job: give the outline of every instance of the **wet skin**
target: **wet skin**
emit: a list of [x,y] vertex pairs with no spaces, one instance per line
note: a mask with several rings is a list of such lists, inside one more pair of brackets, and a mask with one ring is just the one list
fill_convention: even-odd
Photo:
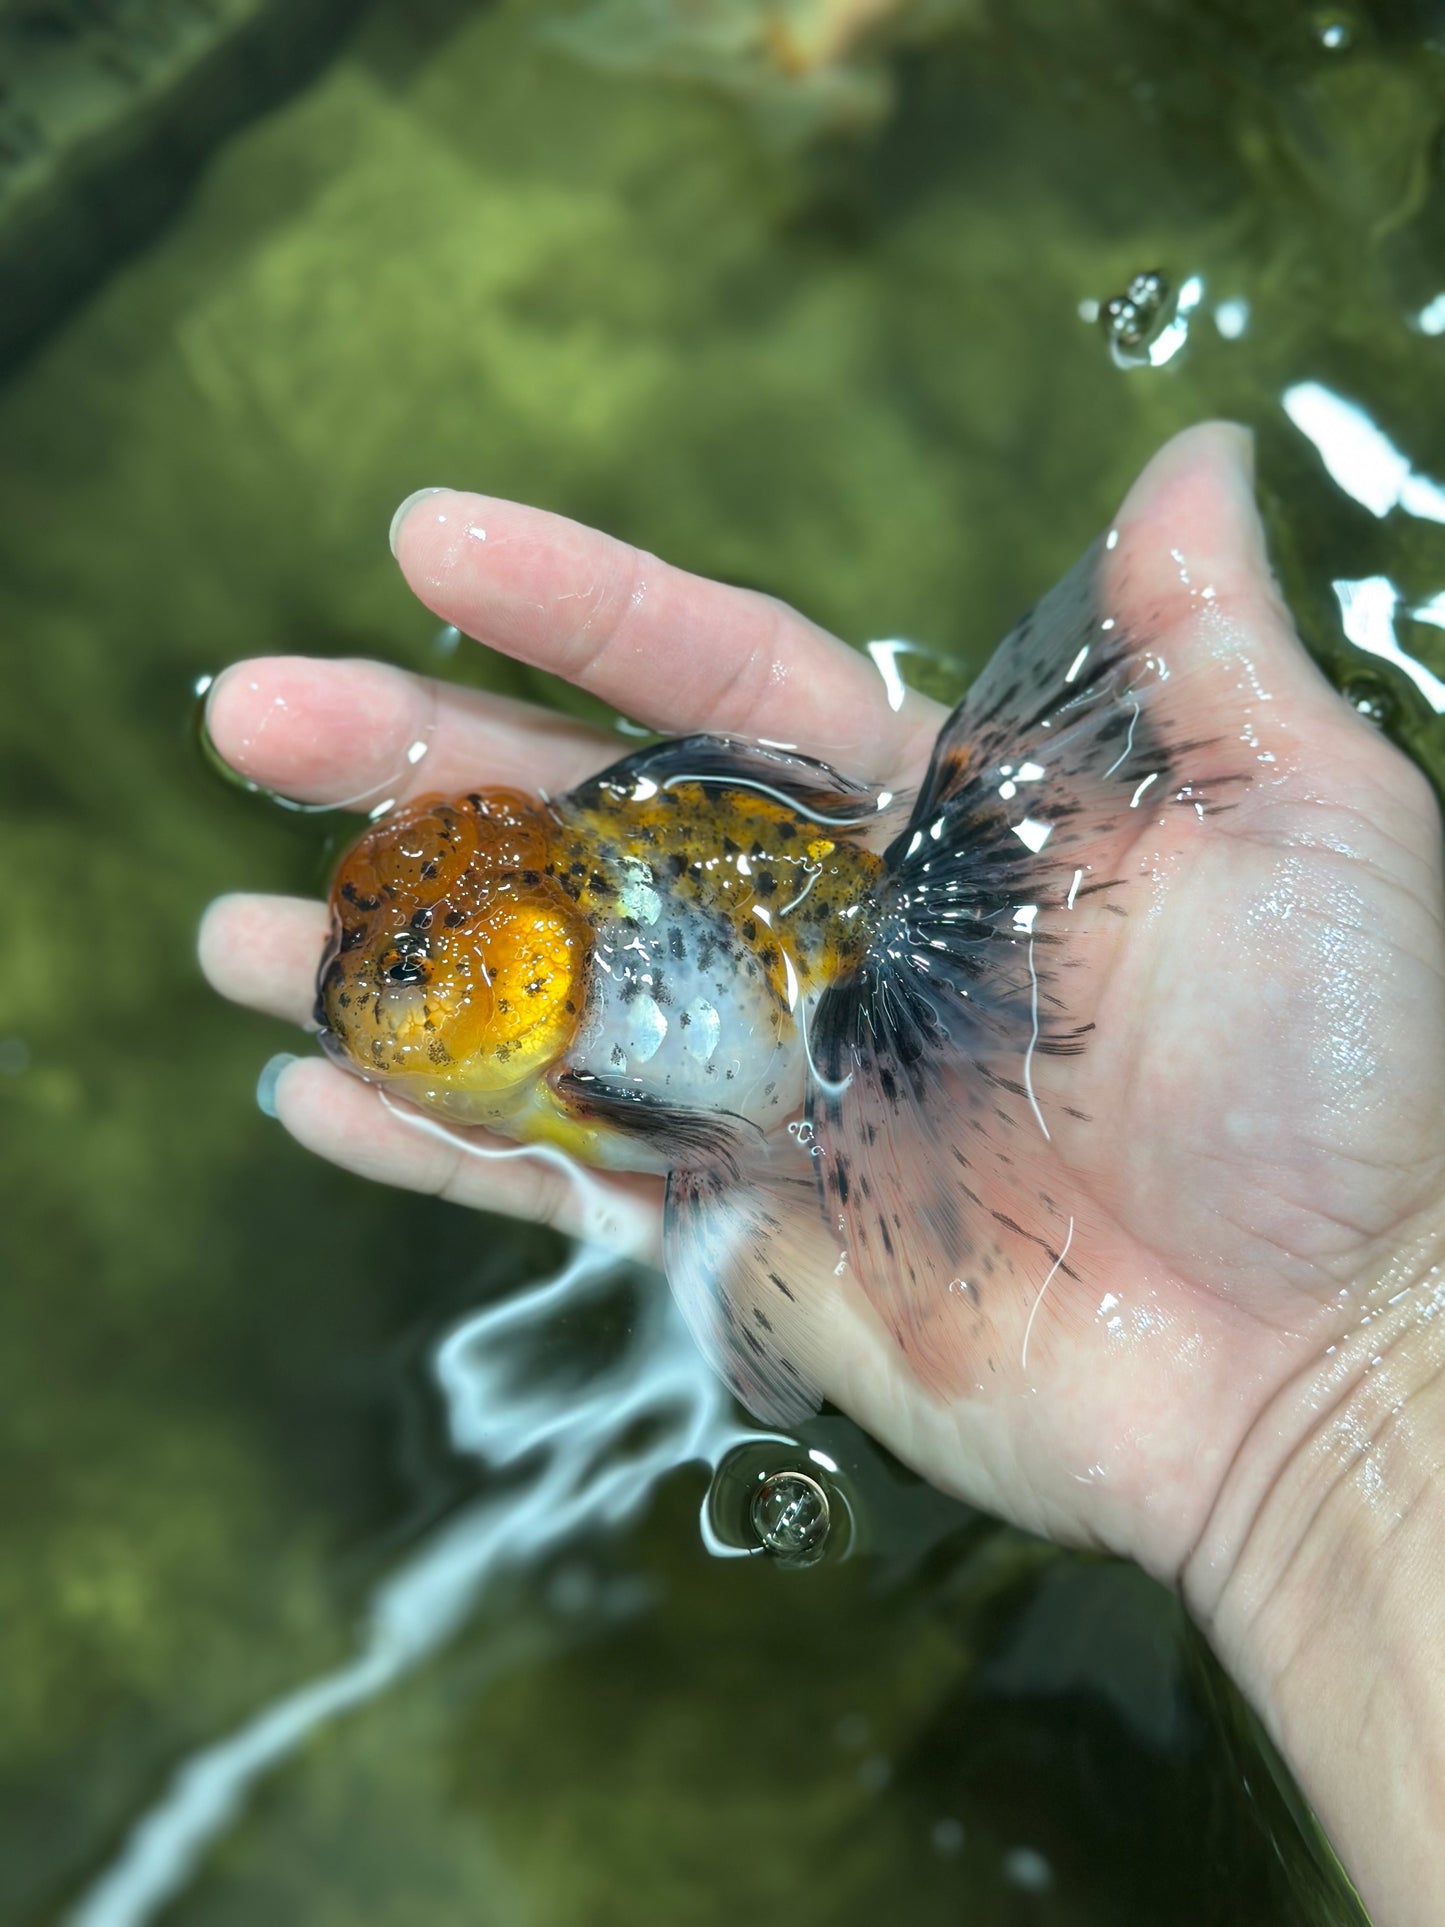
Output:
[[[1096,1026],[1082,1056],[1039,1061],[1039,1101],[1056,1124],[1032,1167],[1069,1215],[1094,1227],[1108,1266],[1019,1297],[999,1314],[1000,1383],[947,1396],[929,1389],[865,1307],[841,1295],[828,1321],[820,1372],[828,1395],[941,1485],[1039,1531],[1133,1556],[1184,1594],[1300,1761],[1310,1720],[1280,1699],[1287,1662],[1319,1629],[1296,1604],[1280,1627],[1269,1616],[1342,1484],[1362,1478],[1405,1514],[1421,1459],[1392,1457],[1390,1421],[1434,1379],[1445,1168],[1445,955],[1438,809],[1424,778],[1331,690],[1304,652],[1270,578],[1241,433],[1209,426],[1176,438],[1150,464],[1121,508],[1108,570],[1112,602],[1156,641],[1219,774],[1241,777],[1232,807],[1202,823],[1145,815],[1122,863],[1128,914],[1098,917],[1069,999]],[[857,777],[903,789],[918,781],[942,713],[914,696],[893,712],[870,668],[842,645],[770,600],[695,579],[558,518],[488,499],[434,494],[402,519],[396,546],[406,579],[438,615],[504,652],[559,672],[659,731],[717,730],[790,741]],[[258,783],[316,801],[387,795],[410,742],[429,742],[410,793],[459,791],[476,782],[557,793],[616,758],[616,742],[545,714],[366,664],[272,659],[236,666],[216,682],[208,720],[219,753]],[[605,1176],[603,1204],[578,1198],[554,1169],[490,1165],[407,1125],[365,1085],[310,1055],[288,1066],[273,1091],[280,1121],[309,1147],[365,1175],[649,1247],[656,1236],[661,1184],[644,1176]],[[232,896],[213,905],[201,937],[207,974],[229,997],[306,1023],[328,920],[320,903]],[[1361,1852],[1364,1890],[1404,1922],[1400,1871]],[[1326,1821],[1336,1826],[1327,1767],[1313,1776]]]

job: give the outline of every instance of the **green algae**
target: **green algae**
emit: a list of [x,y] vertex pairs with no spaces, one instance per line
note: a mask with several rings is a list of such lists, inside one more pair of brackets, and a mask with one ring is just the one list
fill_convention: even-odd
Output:
[[[193,747],[194,682],[254,650],[372,653],[435,670],[431,622],[402,591],[384,542],[395,500],[433,480],[477,485],[594,521],[690,567],[778,592],[850,638],[908,634],[933,653],[909,662],[945,694],[1102,523],[1143,459],[1174,427],[1222,411],[1255,424],[1276,556],[1309,639],[1336,676],[1358,675],[1331,582],[1385,573],[1416,603],[1443,587],[1442,530],[1345,499],[1279,408],[1286,384],[1313,378],[1361,401],[1426,473],[1445,475],[1445,423],[1431,406],[1442,345],[1412,322],[1438,292],[1445,59],[1405,10],[1350,11],[1348,45],[1326,48],[1317,9],[1200,5],[985,5],[865,50],[884,87],[866,127],[697,48],[679,62],[690,13],[649,8],[623,59],[601,59],[596,15],[541,4],[492,11],[394,0],[304,97],[227,145],[170,231],[116,274],[0,395],[0,771],[7,891],[0,1098],[7,1554],[0,1580],[0,1789],[14,1836],[0,1862],[0,1914],[48,1921],[106,1860],[182,1758],[350,1654],[371,1587],[479,1488],[445,1447],[424,1359],[459,1312],[546,1269],[549,1241],[346,1180],[287,1145],[251,1103],[256,1067],[288,1034],[214,1002],[190,963],[197,915],[222,888],[314,888],[325,831],[221,787]],[[595,1599],[621,1586],[627,1610],[564,1611],[552,1569],[513,1577],[450,1650],[307,1750],[260,1793],[173,1909],[178,1921],[635,1923],[958,1919],[1076,1923],[1347,1920],[1284,1814],[1268,1844],[1163,1595],[973,1524],[889,1577],[871,1560],[792,1575],[709,1559],[697,1539],[698,1472],[680,1469],[626,1534],[576,1549]],[[1152,266],[1207,288],[1185,348],[1166,367],[1120,370],[1081,311]],[[1407,676],[1369,662],[1392,728],[1440,776],[1439,721]],[[584,708],[547,679],[464,648],[446,673]],[[1027,1641],[1058,1586],[1079,1645]],[[1006,1873],[1019,1849],[1045,1855],[1054,1885],[1030,1894]],[[1445,674],[1441,632],[1415,624],[1410,644]],[[1213,319],[1223,299],[1249,303],[1241,337]]]

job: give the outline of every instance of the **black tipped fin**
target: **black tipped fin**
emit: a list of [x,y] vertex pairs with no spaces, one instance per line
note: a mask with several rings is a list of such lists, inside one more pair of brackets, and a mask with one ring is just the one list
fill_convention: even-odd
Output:
[[828,1213],[845,1239],[859,1282],[921,1376],[942,1388],[1002,1369],[1005,1333],[1017,1364],[1016,1310],[1075,1269],[1098,1244],[1065,1203],[1049,1129],[1062,1124],[1046,1061],[1087,1050],[1091,1025],[1090,969],[1103,906],[1127,907],[1130,851],[1162,813],[1208,815],[1220,791],[1195,769],[1203,746],[1185,739],[1167,695],[1168,670],[1147,636],[1127,632],[1099,603],[1104,544],[1097,544],[1004,642],[942,731],[909,824],[887,851],[888,875],[872,940],[857,969],[825,992],[813,1017],[812,1044],[820,1076],[810,1099]]
[[619,797],[634,798],[649,785],[664,791],[691,781],[710,787],[750,789],[772,795],[824,823],[844,827],[872,820],[879,810],[882,792],[845,776],[824,763],[791,750],[722,735],[696,734],[644,747],[615,764],[573,792],[574,801],[588,808]]

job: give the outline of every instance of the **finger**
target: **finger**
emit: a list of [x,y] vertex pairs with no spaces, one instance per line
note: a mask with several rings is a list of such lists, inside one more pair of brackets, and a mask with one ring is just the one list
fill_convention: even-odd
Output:
[[506,697],[458,688],[375,661],[276,657],[241,662],[219,673],[209,692],[205,723],[220,757],[250,781],[299,802],[370,809],[381,801],[430,792],[455,793],[482,782],[560,792],[618,757],[621,746],[606,733]]
[[333,1163],[360,1176],[437,1196],[462,1205],[539,1223],[654,1263],[660,1249],[662,1181],[644,1176],[586,1173],[550,1147],[510,1145],[483,1132],[453,1129],[384,1098],[379,1091],[317,1057],[273,1060],[257,1095],[298,1142]]
[[1365,841],[1390,869],[1412,870],[1422,846],[1435,846],[1437,810],[1423,774],[1342,699],[1304,648],[1271,572],[1253,489],[1252,443],[1244,429],[1215,422],[1192,429],[1170,441],[1145,469],[1122,506],[1108,580],[1110,592],[1129,627],[1157,638],[1169,675],[1167,699],[1181,728],[1200,744],[1201,771],[1235,781],[1228,808],[1216,820],[1222,834],[1306,841],[1340,836],[1339,810],[1372,829]]
[[864,778],[885,778],[911,763],[936,732],[939,712],[928,700],[909,693],[895,712],[872,665],[844,644],[771,597],[692,576],[630,546],[559,516],[493,498],[435,489],[404,502],[393,527],[393,545],[411,588],[439,616],[506,654],[554,672],[640,720],[672,734],[708,729],[787,743]]
[[1190,715],[1192,734],[1206,737],[1216,721],[1227,727],[1228,743],[1219,748],[1267,790],[1299,766],[1301,750],[1313,751],[1321,725],[1371,741],[1369,730],[1354,719],[1302,645],[1272,575],[1254,494],[1251,437],[1233,424],[1211,422],[1174,437],[1145,468],[1121,507],[1107,573],[1109,597],[1135,633],[1156,642],[1171,680],[1171,702]]
[[216,899],[204,914],[198,936],[198,954],[203,972],[215,990],[233,1002],[309,1028],[313,1027],[318,967],[330,925],[328,907],[314,900],[235,893]]

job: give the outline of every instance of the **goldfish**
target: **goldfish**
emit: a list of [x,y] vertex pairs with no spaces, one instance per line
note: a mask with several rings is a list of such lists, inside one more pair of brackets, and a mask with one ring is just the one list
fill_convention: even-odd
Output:
[[1031,1172],[1050,1131],[1035,1079],[1038,1064],[1087,1050],[1090,1029],[1065,994],[1070,970],[1124,881],[1115,871],[1146,807],[1205,813],[1224,805],[1159,701],[1168,667],[1106,613],[1100,543],[1011,632],[942,727],[916,793],[897,796],[781,745],[703,734],[646,745],[559,798],[483,786],[454,797],[422,797],[375,820],[336,868],[316,1010],[323,1048],[342,1066],[448,1123],[558,1148],[586,1165],[665,1176],[664,1266],[692,1330],[752,1412],[772,1423],[797,1422],[820,1402],[817,1332],[830,1294],[855,1286],[923,1380],[944,1387],[970,1332],[987,1334],[987,1295],[1023,1266],[1070,1275],[1075,1229]]

